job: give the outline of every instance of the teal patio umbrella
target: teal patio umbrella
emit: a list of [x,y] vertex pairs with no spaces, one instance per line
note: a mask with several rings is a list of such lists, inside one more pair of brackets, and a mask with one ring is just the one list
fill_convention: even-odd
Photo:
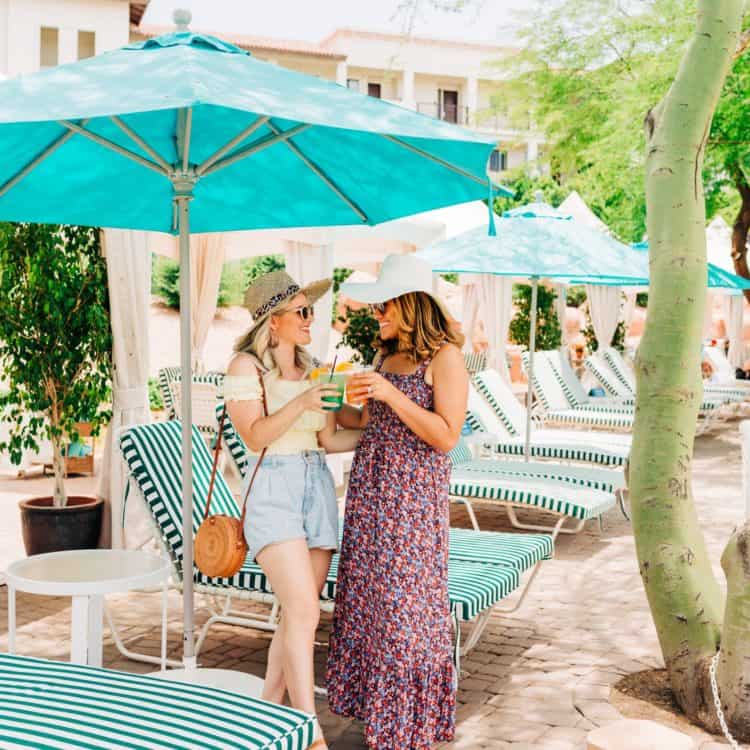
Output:
[[0,83],[0,220],[64,223],[170,232],[180,237],[181,362],[183,375],[183,411],[184,619],[184,665],[194,666],[191,427],[190,286],[190,233],[262,228],[372,224],[431,209],[492,196],[493,188],[486,176],[486,165],[495,140],[351,91],[342,86],[256,60],[249,53],[220,39],[188,31],[189,13],[176,12],[177,31],[86,60]]
[[527,418],[524,455],[527,461],[530,456],[532,382],[533,378],[538,288],[539,278],[551,278],[567,284],[575,276],[580,284],[593,280],[601,284],[618,285],[639,283],[647,272],[647,260],[627,246],[595,229],[576,221],[570,216],[537,199],[532,203],[507,211],[494,221],[496,235],[490,235],[485,228],[480,227],[448,240],[436,243],[418,252],[419,256],[431,263],[435,271],[500,275],[531,279],[532,286],[527,403]]

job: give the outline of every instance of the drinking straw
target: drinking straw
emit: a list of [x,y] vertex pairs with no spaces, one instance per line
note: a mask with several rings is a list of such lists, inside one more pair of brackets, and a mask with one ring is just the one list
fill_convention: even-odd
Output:
[[336,353],[332,364],[331,369],[329,376],[329,383],[332,382],[332,378],[335,371],[335,367],[337,362],[338,353]]

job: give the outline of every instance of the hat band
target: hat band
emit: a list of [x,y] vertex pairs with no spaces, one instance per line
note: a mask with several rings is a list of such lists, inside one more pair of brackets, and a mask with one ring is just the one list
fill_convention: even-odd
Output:
[[257,308],[252,317],[257,320],[260,317],[266,314],[279,304],[283,300],[298,293],[301,288],[296,284],[291,284],[286,290],[275,295],[268,299],[264,304]]

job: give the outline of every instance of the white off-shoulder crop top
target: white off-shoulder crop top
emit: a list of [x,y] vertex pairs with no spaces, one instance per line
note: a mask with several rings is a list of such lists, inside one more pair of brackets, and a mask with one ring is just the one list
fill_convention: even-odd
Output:
[[[312,411],[306,411],[294,422],[290,428],[267,448],[267,454],[281,454],[286,455],[299,453],[306,450],[319,450],[316,433],[323,429],[326,423],[326,416]],[[274,414],[290,401],[311,387],[310,380],[291,381],[281,378],[278,370],[273,370],[264,375],[269,414]],[[259,377],[255,375],[226,375],[223,384],[225,402],[262,400],[262,393]]]

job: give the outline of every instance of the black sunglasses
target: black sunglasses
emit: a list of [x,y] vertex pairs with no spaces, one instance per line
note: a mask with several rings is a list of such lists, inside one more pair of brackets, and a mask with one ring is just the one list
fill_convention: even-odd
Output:
[[298,308],[288,311],[296,313],[299,317],[305,321],[314,317],[314,307],[311,305]]

